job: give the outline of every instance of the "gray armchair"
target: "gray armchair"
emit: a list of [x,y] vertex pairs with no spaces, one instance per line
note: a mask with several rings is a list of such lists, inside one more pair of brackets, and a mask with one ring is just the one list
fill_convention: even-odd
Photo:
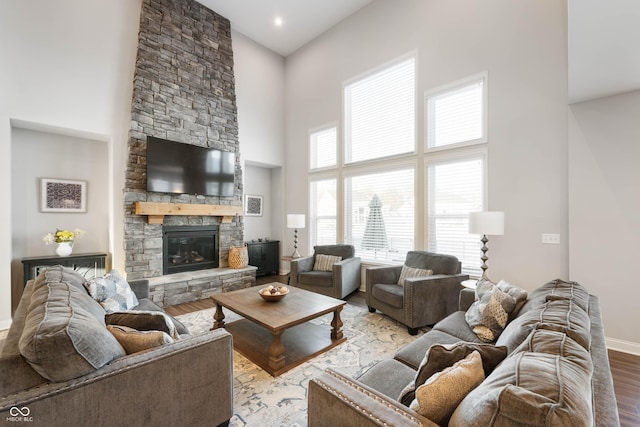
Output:
[[[355,256],[355,248],[351,245],[324,245],[315,247],[313,255],[292,260],[290,264],[290,285],[296,287],[336,298],[342,299],[359,288],[361,279],[361,259]],[[334,264],[331,271],[317,271],[313,270],[317,254],[340,256],[342,260]]]
[[461,274],[461,264],[455,256],[445,255],[422,251],[409,251],[404,264],[409,267],[433,270],[433,276],[407,278],[402,285],[398,282],[403,266],[385,266],[366,269],[366,302],[371,313],[377,310],[407,326],[410,334],[416,335],[419,327],[434,324],[450,314],[458,310],[458,300],[462,281],[467,280],[469,276]]

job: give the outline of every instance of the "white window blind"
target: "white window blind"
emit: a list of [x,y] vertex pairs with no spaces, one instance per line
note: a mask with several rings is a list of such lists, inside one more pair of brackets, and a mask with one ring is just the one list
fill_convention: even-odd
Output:
[[427,143],[429,148],[440,147],[453,144],[484,139],[485,127],[484,111],[485,79],[483,77],[431,95],[426,96],[427,122]]
[[336,127],[333,127],[310,133],[310,168],[315,169],[336,166],[337,162],[337,131]]
[[357,81],[345,86],[344,92],[345,112],[345,138],[346,146],[345,159],[346,163],[359,162],[394,155],[414,152],[415,148],[415,58],[411,57]]
[[461,160],[428,164],[427,169],[428,207],[428,245],[429,251],[453,255],[457,257],[462,263],[462,273],[480,277],[480,244],[478,236],[470,235],[468,231],[468,212],[483,210],[483,196],[484,156],[477,155]]
[[337,187],[337,183],[336,179],[312,181],[310,184],[310,198],[311,204],[310,208],[311,216],[309,225],[312,245],[325,245],[337,243],[336,234],[337,226],[336,222],[337,208],[337,200],[336,195]]
[[414,219],[415,211],[414,172],[413,168],[402,169],[349,177],[345,178],[345,234],[347,242],[355,246],[357,256],[369,261],[403,262],[408,251],[414,249]]

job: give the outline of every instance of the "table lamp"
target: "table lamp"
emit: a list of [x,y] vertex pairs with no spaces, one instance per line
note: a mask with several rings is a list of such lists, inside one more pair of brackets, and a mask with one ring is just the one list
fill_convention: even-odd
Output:
[[287,214],[287,228],[294,228],[294,251],[291,257],[294,258],[300,258],[301,256],[297,250],[298,236],[298,229],[305,227],[305,214]]
[[481,241],[483,245],[481,249],[483,254],[481,258],[482,262],[481,268],[483,272],[482,275],[482,280],[489,280],[486,271],[488,268],[486,262],[488,258],[486,254],[488,250],[487,244],[488,240],[487,235],[504,235],[504,212],[494,211],[482,211],[480,212],[473,212],[469,213],[469,233],[482,235]]

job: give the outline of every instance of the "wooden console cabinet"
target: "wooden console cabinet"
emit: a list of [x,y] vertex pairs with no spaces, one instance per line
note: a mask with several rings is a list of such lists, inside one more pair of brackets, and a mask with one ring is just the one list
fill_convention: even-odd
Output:
[[86,278],[89,279],[100,276],[105,274],[106,253],[83,253],[71,255],[67,257],[51,256],[30,257],[22,259],[24,276],[23,274],[24,281],[23,286],[26,286],[27,281],[36,278],[40,271],[50,266],[59,265],[72,268],[76,270]]
[[248,255],[249,259],[249,265],[255,266],[258,268],[255,275],[264,275],[272,273],[277,274],[279,269],[279,241],[265,241],[263,242],[247,242]]

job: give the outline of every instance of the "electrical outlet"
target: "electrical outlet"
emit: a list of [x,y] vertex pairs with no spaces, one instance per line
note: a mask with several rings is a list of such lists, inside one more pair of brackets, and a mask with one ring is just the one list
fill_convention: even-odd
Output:
[[558,234],[547,234],[543,233],[542,236],[542,243],[545,244],[560,244],[560,235]]

